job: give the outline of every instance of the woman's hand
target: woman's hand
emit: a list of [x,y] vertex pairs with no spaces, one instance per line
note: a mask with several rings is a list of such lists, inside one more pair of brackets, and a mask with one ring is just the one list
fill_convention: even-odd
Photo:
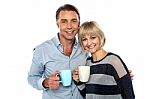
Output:
[[77,82],[78,84],[79,80],[79,73],[78,69],[74,69],[72,73],[72,76],[73,80]]

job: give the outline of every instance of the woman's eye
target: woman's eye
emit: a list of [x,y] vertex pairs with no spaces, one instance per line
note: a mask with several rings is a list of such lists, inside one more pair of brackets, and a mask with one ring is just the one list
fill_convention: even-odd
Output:
[[82,41],[83,41],[87,40],[83,38]]
[[97,36],[92,36],[91,39],[95,39],[96,37]]

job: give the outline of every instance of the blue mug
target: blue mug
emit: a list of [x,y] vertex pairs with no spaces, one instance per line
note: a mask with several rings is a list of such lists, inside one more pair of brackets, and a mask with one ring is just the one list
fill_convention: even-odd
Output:
[[63,86],[70,86],[71,84],[72,79],[72,75],[71,70],[61,70],[60,73],[60,77],[61,81],[59,82],[61,82]]

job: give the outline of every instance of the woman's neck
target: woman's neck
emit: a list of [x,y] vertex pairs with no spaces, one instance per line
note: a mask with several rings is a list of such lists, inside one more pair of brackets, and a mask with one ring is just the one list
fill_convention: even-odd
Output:
[[95,53],[92,54],[93,61],[98,61],[105,57],[108,53],[109,52],[104,51],[106,50],[101,49],[99,50]]

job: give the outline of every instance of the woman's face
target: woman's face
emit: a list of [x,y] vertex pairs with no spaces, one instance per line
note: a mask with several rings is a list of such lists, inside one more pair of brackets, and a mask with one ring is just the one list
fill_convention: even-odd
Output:
[[91,53],[92,54],[93,54],[99,50],[100,50],[100,43],[101,43],[98,37],[99,36],[91,35],[85,35],[82,39],[83,48],[87,51]]

